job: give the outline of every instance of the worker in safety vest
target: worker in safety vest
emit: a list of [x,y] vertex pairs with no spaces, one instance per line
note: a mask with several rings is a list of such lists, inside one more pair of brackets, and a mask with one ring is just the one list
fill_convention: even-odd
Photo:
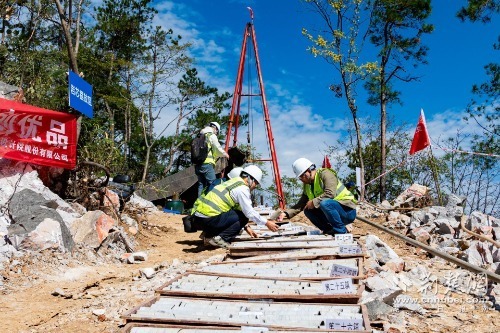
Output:
[[198,197],[200,197],[205,188],[207,193],[215,186],[214,182],[216,179],[215,166],[217,158],[222,156],[228,158],[229,156],[220,145],[217,137],[220,131],[220,126],[218,122],[210,122],[210,125],[201,130],[201,134],[205,135],[208,148],[208,155],[204,162],[200,165],[195,165],[195,173],[198,178]]
[[286,217],[291,218],[303,210],[307,218],[317,227],[322,230],[324,234],[343,234],[347,233],[346,225],[352,223],[356,217],[356,207],[357,201],[354,196],[342,183],[338,178],[336,173],[333,169],[327,168],[322,168],[316,169],[316,165],[306,158],[299,158],[293,163],[292,167],[295,174],[304,184],[303,193],[297,204],[286,210],[277,213],[276,221],[281,221]]
[[256,165],[248,165],[241,171],[239,176],[234,177],[227,181],[214,187],[211,191],[197,199],[194,205],[194,218],[196,223],[202,226],[205,238],[205,242],[218,247],[227,248],[232,240],[239,234],[243,227],[251,237],[257,237],[257,235],[247,224],[250,219],[259,225],[264,225],[272,231],[276,231],[280,228],[274,221],[263,218],[252,206],[250,192],[258,186],[262,178],[262,171]]

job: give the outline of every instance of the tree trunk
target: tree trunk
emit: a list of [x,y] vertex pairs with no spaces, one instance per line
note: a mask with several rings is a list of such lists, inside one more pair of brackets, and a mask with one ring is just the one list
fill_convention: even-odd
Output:
[[387,121],[386,104],[386,100],[385,95],[382,91],[381,98],[381,107],[380,130],[380,174],[382,175],[379,181],[380,183],[380,202],[386,199],[386,178],[385,174],[386,170],[386,131]]

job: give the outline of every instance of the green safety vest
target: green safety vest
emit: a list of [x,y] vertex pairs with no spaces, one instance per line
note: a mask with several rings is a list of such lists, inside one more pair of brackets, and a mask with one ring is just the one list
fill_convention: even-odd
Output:
[[207,133],[205,133],[205,140],[207,141],[208,151],[207,157],[204,161],[203,164],[211,164],[215,166],[216,163],[215,162],[214,155],[212,149],[212,145],[209,139],[210,135],[215,135],[215,133],[211,132]]
[[[314,180],[314,188],[309,184],[304,184],[304,191],[307,196],[311,200],[323,194],[324,192],[324,187],[320,176],[323,171],[327,170],[333,173],[337,176],[337,173],[333,169],[325,168],[317,169]],[[349,191],[337,177],[337,184],[336,193],[333,199],[339,201],[346,200],[350,200],[355,203],[357,203],[357,201],[353,194]]]
[[230,192],[236,188],[242,186],[247,186],[241,177],[236,177],[216,186],[209,192],[205,195],[203,195],[195,201],[193,213],[198,212],[208,217],[213,217],[219,215],[232,209],[241,210],[240,206],[230,197]]

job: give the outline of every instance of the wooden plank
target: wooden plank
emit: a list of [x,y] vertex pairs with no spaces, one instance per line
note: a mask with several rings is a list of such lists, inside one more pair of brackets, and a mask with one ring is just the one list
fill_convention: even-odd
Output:
[[182,276],[174,278],[155,291],[162,295],[168,295],[179,296],[233,299],[272,299],[278,301],[315,302],[343,303],[350,304],[357,303],[364,288],[363,285],[354,284],[356,291],[354,294],[322,294],[323,287],[321,281],[317,281],[297,278],[283,278],[275,279],[255,277],[227,277],[199,272],[194,273],[186,272]]
[[[278,333],[300,332],[304,330],[291,328],[283,329],[276,329],[264,327],[260,327],[250,326],[240,328],[236,327],[210,326],[201,326],[189,325],[171,324],[151,323],[131,322],[125,325],[121,332],[122,333],[240,333],[244,332],[253,333],[265,333],[267,332]],[[309,330],[309,329],[304,332],[324,333],[326,330]],[[346,332],[344,331],[335,331],[327,330],[331,333],[339,332]]]
[[352,258],[350,259],[310,260],[283,261],[263,262],[237,262],[231,261],[212,264],[189,272],[194,273],[202,272],[206,274],[230,277],[258,277],[279,280],[283,278],[293,278],[320,281],[343,277],[334,277],[330,276],[331,270],[334,264],[358,269],[358,275],[351,277],[355,280],[364,279],[363,262],[363,258]]
[[244,251],[236,249],[228,253],[228,254],[224,260],[228,261],[249,262],[267,261],[286,260],[301,260],[326,259],[360,257],[367,257],[366,250],[363,245],[358,244],[362,250],[362,254],[340,254],[339,247],[307,248],[308,249],[294,248],[285,248],[283,249],[277,248],[261,250],[248,250]]
[[192,186],[197,183],[197,177],[193,166],[171,175],[152,183],[147,184],[143,187],[139,188],[135,191],[140,197],[150,201],[171,197],[176,193],[181,194]]
[[201,329],[208,327],[212,327],[219,330],[229,328],[254,327],[269,328],[272,332],[289,331],[312,332],[343,332],[325,328],[325,320],[338,319],[349,319],[362,321],[363,329],[350,332],[366,333],[370,332],[370,324],[366,314],[366,307],[358,305],[342,304],[301,303],[258,301],[250,301],[211,299],[172,297],[155,298],[155,302],[148,301],[144,303],[149,305],[140,308],[122,317],[128,322],[128,328],[146,323],[151,327],[159,327],[166,324],[181,328],[197,327]]

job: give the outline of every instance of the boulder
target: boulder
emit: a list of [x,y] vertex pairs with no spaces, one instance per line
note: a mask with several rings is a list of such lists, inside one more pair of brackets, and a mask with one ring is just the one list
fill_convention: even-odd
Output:
[[57,248],[62,251],[71,251],[74,244],[71,234],[68,227],[57,210],[51,207],[58,207],[58,203],[53,200],[48,200],[41,194],[29,189],[24,189],[15,192],[9,202],[9,210],[11,215],[12,223],[8,228],[9,238],[15,237],[15,245],[22,249],[41,250],[49,248]]
[[420,242],[425,244],[429,244],[430,242],[431,237],[428,231],[426,231],[423,227],[419,227],[410,231],[409,236],[409,237],[414,239]]
[[465,251],[466,256],[466,260],[471,264],[481,267],[484,267],[488,265],[493,263],[493,259],[491,251],[488,244],[485,242],[476,241],[472,241],[469,248]]
[[115,220],[101,211],[90,211],[77,220],[71,227],[71,233],[73,236],[75,243],[79,243],[86,244],[94,248],[98,247],[107,236],[110,229],[116,225]]

